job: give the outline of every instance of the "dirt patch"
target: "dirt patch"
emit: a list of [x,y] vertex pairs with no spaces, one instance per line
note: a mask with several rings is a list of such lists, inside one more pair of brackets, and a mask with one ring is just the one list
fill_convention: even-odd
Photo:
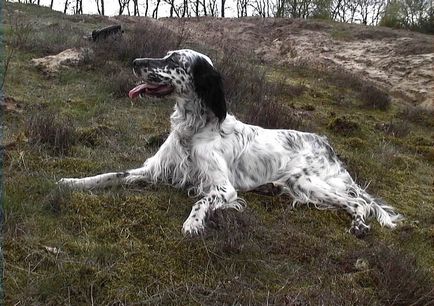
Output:
[[4,112],[9,113],[20,113],[23,111],[21,103],[15,100],[14,98],[10,97],[7,96],[2,99],[0,97],[0,107]]
[[359,74],[364,78],[373,81],[389,91],[396,98],[417,105],[422,105],[427,109],[434,109],[433,101],[434,75],[433,65],[434,55],[434,38],[429,35],[385,28],[343,24],[319,21],[292,19],[264,19],[251,17],[239,19],[216,19],[203,17],[183,20],[181,25],[179,21],[172,19],[160,19],[164,24],[175,31],[183,26],[188,29],[191,38],[198,43],[202,42],[221,50],[226,46],[233,46],[236,50],[252,56],[262,62],[278,64],[308,62],[314,65],[338,66],[353,73]]
[[84,62],[92,57],[93,51],[88,48],[74,48],[70,49],[67,49],[63,51],[56,55],[50,55],[42,58],[32,59],[31,63],[45,74],[50,75],[57,73],[61,69],[70,66],[76,66]]

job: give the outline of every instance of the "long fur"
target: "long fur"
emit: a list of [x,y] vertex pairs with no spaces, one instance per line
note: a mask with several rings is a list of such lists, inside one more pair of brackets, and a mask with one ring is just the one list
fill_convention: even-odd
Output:
[[135,59],[134,64],[134,74],[144,82],[149,82],[172,86],[176,103],[171,118],[171,133],[155,155],[147,160],[142,167],[118,173],[109,173],[81,179],[61,179],[59,184],[79,189],[90,189],[140,181],[152,183],[169,183],[176,187],[183,188],[190,187],[189,192],[201,198],[195,204],[183,227],[185,233],[198,233],[204,229],[207,214],[216,209],[232,208],[241,210],[245,204],[237,195],[237,191],[249,191],[269,182],[281,186],[284,193],[290,194],[294,200],[293,204],[312,204],[319,209],[342,209],[351,215],[353,219],[350,231],[357,236],[363,236],[369,228],[367,219],[376,218],[381,225],[393,228],[401,217],[389,206],[369,195],[366,191],[356,184],[337,157],[326,138],[315,134],[291,130],[272,130],[242,123],[233,116],[227,113],[221,77],[207,56],[191,50],[170,51],[163,59]]

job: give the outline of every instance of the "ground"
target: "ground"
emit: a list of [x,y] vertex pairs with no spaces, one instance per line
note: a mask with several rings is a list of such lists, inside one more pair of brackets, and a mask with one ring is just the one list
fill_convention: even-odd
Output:
[[[282,27],[299,33],[298,41],[306,30],[317,31],[319,36],[329,33],[339,40],[362,44],[361,33],[369,38],[391,31],[397,35],[395,41],[407,37],[428,41],[433,37],[387,29],[345,25],[328,22],[246,19],[225,21],[241,34],[259,38],[236,41],[217,40],[221,20],[188,20],[178,34],[170,32],[178,21],[166,19],[158,21],[129,17],[67,16],[36,6],[7,3],[5,9],[6,58],[10,54],[4,89],[7,97],[4,107],[3,164],[5,180],[3,241],[5,304],[12,305],[150,304],[177,305],[268,304],[277,305],[430,305],[434,303],[433,282],[434,252],[433,147],[434,143],[432,114],[411,97],[397,94],[386,82],[367,79],[347,70],[348,60],[336,61],[337,67],[323,66],[305,59],[284,61],[288,53],[299,54],[299,49],[285,51],[280,62],[271,44],[261,43],[264,34],[255,30],[265,24],[273,34]],[[353,176],[372,193],[394,206],[406,219],[396,230],[384,229],[373,221],[371,234],[361,240],[347,233],[351,219],[341,211],[321,211],[304,206],[293,208],[291,198],[250,192],[240,194],[249,204],[244,212],[220,211],[211,216],[206,234],[195,237],[185,237],[180,230],[194,202],[185,191],[166,186],[139,185],[89,192],[69,192],[58,188],[54,182],[63,177],[78,177],[136,167],[155,152],[167,133],[173,100],[143,100],[132,104],[126,94],[133,84],[129,61],[136,56],[156,56],[176,47],[191,47],[208,53],[224,76],[230,111],[243,120],[264,126],[308,130],[327,136]],[[30,61],[77,47],[91,47],[95,51],[77,64],[47,75]],[[91,31],[112,23],[121,23],[125,30],[123,40],[94,43],[82,38]],[[409,50],[401,59],[432,58],[433,49]],[[416,90],[429,92],[432,76],[415,77]],[[336,60],[344,50],[332,44],[324,54]],[[354,52],[350,57],[367,60]],[[303,52],[317,55],[312,49]]]

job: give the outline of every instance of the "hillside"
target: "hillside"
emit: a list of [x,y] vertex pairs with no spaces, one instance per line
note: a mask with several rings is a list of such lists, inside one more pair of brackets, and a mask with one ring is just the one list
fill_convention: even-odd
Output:
[[378,85],[385,88],[395,97],[399,98],[405,102],[420,105],[434,111],[434,69],[433,65],[434,57],[434,38],[429,35],[425,35],[414,32],[391,29],[383,27],[371,27],[340,23],[334,23],[318,20],[258,18],[251,17],[241,19],[212,19],[204,18],[183,20],[169,19],[163,19],[162,22],[175,30],[186,27],[190,30],[192,39],[199,42],[204,42],[214,48],[230,45],[235,47],[238,51],[255,57],[262,62],[269,64],[281,65],[297,63],[307,61],[310,65],[323,66],[327,69],[337,66],[374,82]]
[[[6,3],[4,9],[7,69],[5,86],[3,152],[5,187],[3,236],[5,305],[363,305],[432,305],[434,301],[434,192],[434,126],[429,101],[432,90],[432,36],[394,30],[310,20],[228,19],[153,20],[129,17],[68,16],[38,6]],[[205,235],[187,238],[180,231],[194,201],[185,191],[166,186],[137,185],[89,192],[60,190],[54,182],[63,177],[79,177],[137,167],[154,153],[167,135],[173,100],[144,99],[132,104],[126,94],[136,81],[131,74],[131,60],[140,56],[162,56],[168,49],[191,48],[208,54],[222,73],[230,112],[247,122],[273,128],[290,128],[315,132],[327,136],[353,176],[372,193],[394,206],[407,219],[395,230],[383,229],[374,221],[369,235],[360,240],[347,232],[351,219],[341,211],[322,211],[302,206],[293,208],[291,198],[273,196],[269,186],[260,191],[240,194],[248,203],[245,212],[219,211],[212,215]],[[57,71],[47,72],[34,65],[33,59],[57,54],[72,47],[82,55],[77,62],[66,60]],[[124,30],[122,37],[95,42],[84,39],[91,31],[111,24],[121,24]]]

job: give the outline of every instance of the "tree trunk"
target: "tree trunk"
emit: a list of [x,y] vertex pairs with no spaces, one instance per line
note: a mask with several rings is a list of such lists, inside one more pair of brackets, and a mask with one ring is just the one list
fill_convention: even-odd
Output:
[[225,15],[225,4],[226,0],[221,0],[221,17],[223,17],[224,19]]
[[65,0],[64,10],[63,13],[66,14],[67,12],[67,11],[69,4],[69,0]]
[[138,2],[138,0],[133,0],[134,10],[134,16],[140,16]]
[[101,15],[101,12],[99,4],[99,0],[96,0],[97,10],[99,15]]
[[146,0],[145,5],[145,17],[149,16],[148,15],[149,4],[149,0]]
[[157,0],[156,6],[153,12],[152,17],[157,19],[158,17],[158,11],[161,0]]

